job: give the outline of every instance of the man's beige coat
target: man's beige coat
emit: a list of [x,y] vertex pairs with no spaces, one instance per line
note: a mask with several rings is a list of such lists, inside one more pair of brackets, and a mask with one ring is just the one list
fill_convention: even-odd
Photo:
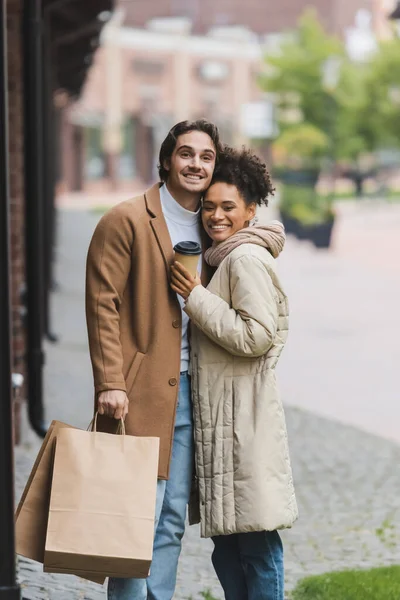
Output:
[[[173,248],[160,203],[158,183],[143,195],[119,204],[106,213],[98,224],[90,244],[87,261],[86,296],[86,311],[90,351],[93,369],[96,396],[100,391],[117,389],[126,391],[129,398],[129,412],[126,419],[126,432],[132,435],[160,437],[159,478],[168,478],[174,428],[180,370],[181,336],[181,310],[176,295],[169,287],[170,266],[174,258]],[[113,419],[99,416],[99,431],[115,431],[118,423]],[[207,278],[206,266],[203,270],[204,282]]]
[[288,303],[276,273],[274,259],[266,248],[245,243],[235,249],[223,260],[207,288],[198,286],[191,292],[185,309],[192,321],[192,388],[195,424],[196,468],[199,488],[201,533],[204,537],[262,530],[274,530],[291,526],[298,516],[292,478],[284,413],[275,378],[275,368],[287,337],[288,325]]

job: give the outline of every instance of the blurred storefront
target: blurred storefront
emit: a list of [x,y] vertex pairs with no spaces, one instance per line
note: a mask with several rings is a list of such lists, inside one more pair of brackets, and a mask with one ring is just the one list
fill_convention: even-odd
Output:
[[[102,37],[102,44],[98,51],[81,99],[66,110],[63,122],[63,137],[68,147],[74,146],[74,152],[65,151],[63,162],[63,188],[70,190],[82,189],[83,180],[86,188],[102,187],[106,179],[113,186],[122,186],[136,178],[147,184],[156,177],[156,151],[170,126],[179,120],[205,117],[217,123],[225,140],[236,144],[245,141],[240,123],[242,105],[262,99],[262,93],[257,84],[257,76],[262,66],[262,48],[255,34],[244,28],[220,28],[204,36],[193,36],[189,19],[157,19],[146,29],[135,29],[124,25],[122,10],[105,27]],[[77,174],[75,157],[83,151],[85,158],[85,171]]]
[[[217,123],[226,142],[237,144],[248,142],[248,127],[244,119],[253,105],[258,111],[260,104],[269,102],[258,86],[258,76],[263,68],[264,50],[275,50],[287,32],[295,26],[302,12],[310,4],[304,0],[287,0],[278,7],[256,0],[247,3],[231,0],[224,2],[188,0],[182,1],[159,0],[150,3],[143,0],[119,0],[113,18],[103,30],[100,46],[79,102],[66,103],[62,116],[62,130],[63,148],[59,183],[61,191],[105,191],[115,189],[130,191],[134,181],[138,188],[156,179],[157,150],[170,126],[180,120],[204,117]],[[388,0],[320,0],[312,4],[326,28],[344,37],[356,24],[360,10],[368,13],[376,33],[382,37]],[[268,142],[260,151],[268,154]]]
[[[30,424],[38,435],[44,437],[47,427],[43,410],[43,392],[42,373],[44,362],[43,337],[55,341],[49,318],[49,293],[52,286],[52,259],[55,224],[55,185],[59,169],[59,113],[53,101],[56,90],[62,89],[68,97],[78,97],[90,64],[104,19],[112,7],[112,0],[25,0],[3,0],[0,9],[0,222],[0,276],[2,287],[0,298],[0,529],[0,597],[8,600],[21,598],[20,587],[16,580],[14,530],[14,479],[13,443],[19,441],[20,402],[26,398]],[[18,391],[18,402],[14,401]]]
[[[2,165],[2,225],[6,234],[2,241],[1,261],[6,290],[1,303],[2,325],[2,356],[7,357],[7,348],[11,346],[11,366],[13,372],[23,375],[26,385],[20,392],[21,400],[27,398],[31,425],[42,436],[46,430],[42,406],[42,371],[44,360],[42,341],[44,337],[54,340],[49,314],[49,294],[53,284],[52,259],[55,228],[55,189],[60,170],[60,148],[61,112],[54,98],[59,89],[66,98],[77,98],[80,92],[97,46],[100,32],[105,20],[111,15],[113,0],[27,0],[7,0],[2,3],[3,70],[1,75],[2,97]],[[9,374],[4,367],[1,378],[1,398],[7,400]],[[7,310],[11,312],[11,331],[7,333]],[[7,280],[9,284],[11,310],[8,301]],[[8,251],[6,247],[7,235],[10,240]],[[16,432],[18,441],[18,421],[16,417]],[[18,417],[19,407],[17,403],[15,410]],[[20,376],[15,382],[22,381]]]
[[119,0],[118,4],[126,9],[126,24],[133,27],[145,27],[149,21],[155,17],[188,17],[193,23],[193,33],[205,35],[212,27],[227,26],[244,26],[260,36],[272,34],[294,28],[305,8],[314,7],[321,22],[329,32],[341,34],[344,29],[352,25],[357,11],[361,9],[373,10],[373,3],[391,2],[388,0],[282,0],[278,3],[259,0],[222,0],[155,0],[151,2],[147,0]]

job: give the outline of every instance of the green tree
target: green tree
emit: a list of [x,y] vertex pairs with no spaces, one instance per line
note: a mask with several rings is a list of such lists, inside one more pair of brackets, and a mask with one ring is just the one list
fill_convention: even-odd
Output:
[[363,117],[371,120],[372,125],[376,130],[376,134],[381,146],[400,146],[400,39],[396,37],[381,43],[378,51],[371,61],[366,79],[366,92],[367,104],[365,113]]
[[[326,32],[318,20],[315,12],[311,9],[306,11],[300,19],[297,30],[283,42],[279,53],[265,56],[266,69],[259,82],[264,90],[275,94],[278,108],[280,130],[285,137],[287,129],[297,129],[301,122],[319,129],[327,135],[330,141],[327,154],[336,159],[347,159],[356,163],[361,156],[383,146],[398,146],[400,142],[400,40],[396,38],[381,43],[376,54],[366,63],[354,63],[348,58],[342,41]],[[324,79],[324,68],[333,56],[341,63],[337,81],[331,86]]]
[[335,124],[335,158],[342,159],[348,159],[357,163],[358,159],[365,153],[374,151],[379,145],[379,128],[377,112],[371,113],[370,106],[372,98],[368,96],[368,85],[369,65],[350,63],[347,59],[343,63],[337,88],[335,92],[336,109]]
[[327,60],[334,56],[340,57],[344,56],[344,50],[342,42],[334,36],[327,34],[318,20],[314,10],[308,9],[300,19],[298,29],[283,42],[279,53],[265,56],[266,70],[261,79],[261,85],[265,90],[276,94],[280,117],[280,126],[282,130],[292,126],[290,122],[292,114],[299,112],[300,118],[305,122],[325,131],[328,125],[330,104],[334,92],[324,86],[323,70]]
[[[343,41],[325,31],[313,10],[309,9],[301,17],[297,29],[284,40],[278,52],[265,56],[265,71],[260,80],[261,88],[274,95],[277,106],[280,134],[274,146],[275,154],[282,166],[300,168],[321,166],[326,158],[347,163],[349,173],[356,183],[358,193],[362,192],[362,180],[368,174],[362,170],[364,156],[372,157],[375,150],[400,147],[400,38],[395,38],[380,43],[375,54],[365,63],[353,63],[347,55]],[[326,77],[326,67],[336,62],[334,77]]]

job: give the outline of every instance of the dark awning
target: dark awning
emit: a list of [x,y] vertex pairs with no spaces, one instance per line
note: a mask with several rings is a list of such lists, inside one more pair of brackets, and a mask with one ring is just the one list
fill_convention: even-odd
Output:
[[99,35],[104,24],[113,8],[114,0],[43,0],[43,7],[46,27],[48,27],[50,40],[54,79],[53,83],[54,89],[64,89],[71,95],[78,95],[84,82],[87,71],[92,63],[94,53],[99,43]]

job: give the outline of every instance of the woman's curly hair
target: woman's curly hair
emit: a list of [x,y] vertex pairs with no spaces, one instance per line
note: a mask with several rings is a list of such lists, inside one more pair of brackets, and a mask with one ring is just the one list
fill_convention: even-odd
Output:
[[266,166],[254,152],[244,147],[239,151],[227,145],[224,145],[222,151],[219,155],[217,164],[212,179],[211,185],[218,182],[226,183],[236,186],[247,205],[253,202],[260,206],[263,204],[267,206],[269,196],[274,194],[275,189],[273,186]]

